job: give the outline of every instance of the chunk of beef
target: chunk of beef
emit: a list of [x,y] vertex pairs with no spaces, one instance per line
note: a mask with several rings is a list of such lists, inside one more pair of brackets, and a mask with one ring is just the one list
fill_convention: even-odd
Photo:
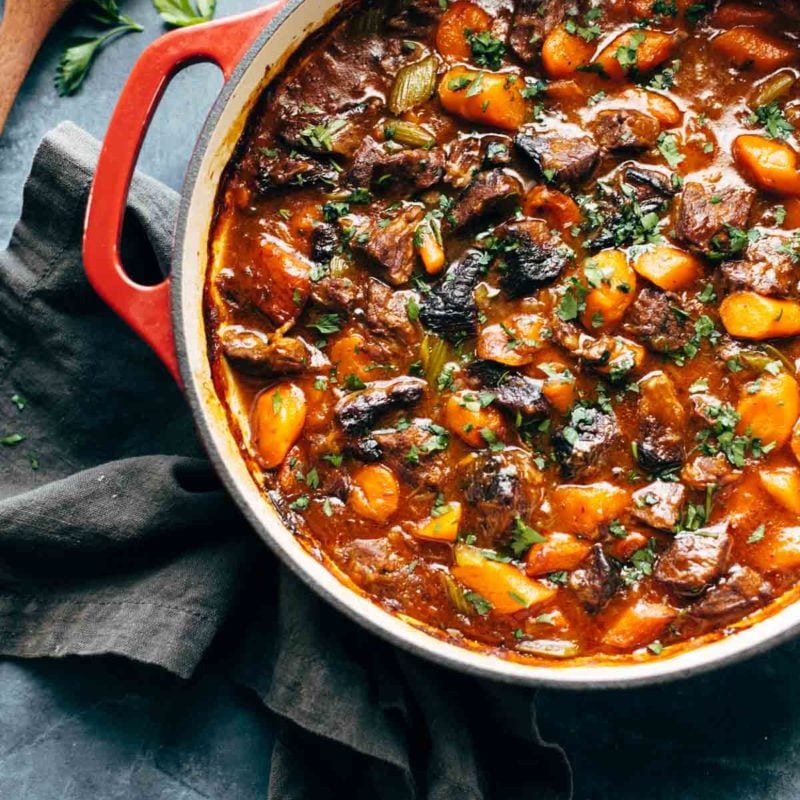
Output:
[[314,302],[328,309],[334,309],[338,311],[349,311],[356,307],[361,298],[361,288],[349,278],[326,275],[316,282],[312,283],[311,290],[311,297]]
[[501,284],[511,297],[523,296],[552,283],[562,274],[572,256],[572,252],[557,235],[553,234],[547,224],[542,220],[525,219],[504,224],[494,234],[503,240],[504,252],[499,265],[501,272]]
[[596,472],[601,462],[618,438],[619,432],[615,415],[592,406],[576,406],[570,413],[567,424],[553,435],[552,442],[555,454],[561,466],[562,473],[566,479],[585,478]]
[[563,21],[568,7],[566,0],[516,0],[514,7],[514,13],[509,38],[509,43],[512,49],[521,60],[527,63],[531,63],[537,59],[541,51],[541,46],[546,36]]
[[762,295],[783,296],[796,296],[798,292],[798,281],[800,277],[800,268],[793,258],[790,235],[771,234],[762,236],[748,244],[744,260],[727,261],[722,264],[721,270],[731,290],[748,290]]
[[230,326],[221,330],[219,335],[223,352],[227,360],[237,371],[251,376],[262,377],[272,375],[322,372],[330,368],[330,362],[322,352],[299,337],[277,336],[270,337],[259,331],[243,328],[239,326]]
[[512,141],[509,137],[497,135],[488,135],[484,136],[465,136],[454,141],[449,145],[445,167],[444,181],[457,188],[464,189],[485,166],[500,166],[510,163],[510,153]]
[[423,35],[437,21],[443,11],[443,5],[437,0],[401,0],[397,12],[387,20],[387,27],[400,32],[412,35]]
[[700,593],[725,572],[733,542],[727,531],[727,522],[693,532],[684,532],[677,534],[668,547],[659,557],[654,572],[655,577],[677,593],[691,595]]
[[371,382],[362,390],[348,394],[339,401],[335,408],[335,415],[339,423],[347,434],[359,433],[368,430],[384,414],[397,409],[411,406],[422,398],[427,384],[421,379],[410,377],[402,377],[389,380]]
[[445,159],[443,151],[437,148],[427,149],[405,149],[391,152],[372,138],[367,136],[361,143],[354,156],[352,165],[345,177],[345,181],[348,185],[356,187],[369,187],[378,181],[382,185],[389,180],[396,180],[417,189],[426,189],[440,180],[444,171]]
[[419,318],[424,326],[442,337],[451,341],[457,341],[476,332],[478,317],[478,309],[472,292],[486,269],[484,255],[475,251],[468,251],[460,260],[450,265],[443,279],[424,296],[421,304]]
[[707,619],[718,620],[734,616],[738,617],[748,610],[769,599],[772,590],[770,584],[756,571],[746,566],[735,564],[719,582],[708,590],[703,596],[690,606],[689,612],[691,616]]
[[686,488],[680,483],[661,481],[654,482],[634,492],[632,496],[633,503],[631,514],[644,523],[655,528],[668,531],[673,529],[678,524],[686,497]]
[[463,509],[462,528],[471,532],[477,537],[477,545],[485,547],[496,547],[508,538],[517,518],[524,518],[541,503],[542,496],[541,475],[534,465],[528,453],[518,448],[507,448],[501,452],[495,453],[487,452],[473,453],[457,465],[456,485],[462,490],[466,502]]
[[562,321],[555,313],[551,318],[550,328],[553,334],[554,341],[580,359],[582,363],[609,377],[612,381],[624,378],[637,366],[635,344],[620,336],[602,335],[598,337],[591,336],[575,323]]
[[258,193],[265,194],[274,189],[290,186],[307,186],[322,183],[335,185],[338,180],[338,172],[328,163],[296,153],[288,153],[281,148],[261,150],[257,157],[255,171],[255,185]]
[[672,198],[677,192],[669,176],[655,169],[644,167],[638,164],[633,164],[622,168],[619,174],[621,184],[625,184],[632,189],[635,199],[647,209],[651,208],[651,204],[655,201],[660,205]]
[[654,288],[646,287],[640,291],[627,313],[624,323],[624,330],[631,338],[644,342],[649,348],[659,353],[670,353],[680,350],[693,337],[693,327],[681,311],[677,297]]
[[592,130],[595,138],[600,147],[608,151],[614,152],[634,150],[645,150],[654,147],[661,131],[660,123],[650,115],[633,109],[611,109],[598,112],[592,124]]
[[710,486],[724,486],[736,482],[742,475],[741,471],[734,468],[723,453],[718,453],[713,456],[697,456],[690,462],[686,464],[681,472],[681,479],[690,486],[697,489],[705,489]]
[[511,213],[518,202],[523,189],[519,180],[498,170],[477,174],[472,182],[458,197],[451,211],[445,219],[447,225],[455,230],[470,225],[487,216],[506,216]]
[[638,425],[638,435],[636,443],[636,457],[640,466],[648,472],[658,474],[672,471],[680,467],[685,457],[686,417],[685,409],[678,399],[674,386],[669,376],[659,370],[648,375],[639,382]]
[[747,227],[748,218],[755,198],[755,191],[746,186],[732,186],[722,187],[694,182],[689,182],[685,186],[680,198],[676,226],[677,236],[699,251],[727,254],[731,252],[730,227],[741,229]]
[[589,613],[597,613],[613,595],[620,585],[619,569],[606,555],[600,543],[593,545],[590,553],[580,567],[570,574],[568,584]]
[[601,151],[594,141],[575,126],[572,135],[562,130],[551,132],[539,132],[534,129],[523,128],[517,135],[514,141],[518,150],[529,159],[535,169],[537,176],[554,183],[577,182],[588,176],[596,165]]
[[367,325],[378,335],[390,339],[396,340],[408,345],[416,343],[419,339],[419,327],[409,319],[408,310],[411,299],[417,300],[418,296],[416,292],[409,290],[399,291],[393,290],[377,279],[372,278],[367,282],[365,304],[365,317]]
[[349,157],[356,151],[363,141],[365,128],[370,127],[370,120],[376,116],[378,102],[376,98],[372,102],[359,104],[346,115],[331,116],[322,111],[289,109],[287,113],[282,114],[278,130],[280,137],[295,151],[299,150],[315,155],[335,155]]
[[379,461],[393,470],[403,481],[412,486],[439,490],[447,474],[446,460],[443,455],[448,445],[448,435],[446,430],[429,419],[418,418],[399,428],[387,428],[374,431],[366,440],[359,441],[355,455],[367,461]]
[[245,255],[235,269],[228,267],[221,269],[216,279],[217,288],[229,304],[242,309],[257,309],[275,325],[280,326],[297,318],[310,294],[310,276],[312,265],[306,258],[281,240],[266,234],[260,240],[257,248],[249,259]]
[[549,405],[543,393],[544,382],[512,371],[494,362],[485,360],[475,360],[468,366],[468,374],[478,379],[484,387],[492,390],[497,404],[528,419],[537,419],[545,417],[549,410]]
[[328,264],[336,253],[339,245],[338,235],[336,227],[330,223],[320,222],[313,228],[311,236],[311,256],[313,261],[320,264]]
[[403,207],[391,217],[371,218],[357,229],[351,240],[350,246],[354,252],[361,253],[384,269],[387,281],[393,285],[401,285],[409,280],[415,265],[414,236],[417,227],[425,215],[424,209],[418,205],[410,204]]

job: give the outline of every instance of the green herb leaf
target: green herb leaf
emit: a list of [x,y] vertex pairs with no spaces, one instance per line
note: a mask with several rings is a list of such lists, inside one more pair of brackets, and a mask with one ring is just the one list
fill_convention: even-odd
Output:
[[515,519],[510,546],[512,550],[517,557],[522,556],[533,544],[545,542],[546,538],[533,528],[529,526],[522,520],[519,515]]
[[153,5],[165,22],[174,27],[185,27],[209,21],[213,18],[216,8],[216,0],[166,0],[152,0]]

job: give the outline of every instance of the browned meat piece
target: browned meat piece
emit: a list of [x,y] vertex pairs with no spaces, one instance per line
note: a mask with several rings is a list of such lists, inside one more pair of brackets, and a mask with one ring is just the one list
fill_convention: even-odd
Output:
[[537,508],[542,498],[542,478],[527,452],[516,448],[507,448],[497,453],[483,452],[471,454],[457,465],[456,488],[462,492],[466,502],[464,506],[461,528],[476,535],[479,547],[497,547],[506,539],[518,518],[525,519],[531,510]]
[[324,276],[318,281],[311,284],[311,297],[314,302],[326,308],[342,311],[350,311],[356,306],[361,297],[361,290],[350,278],[344,277]]
[[370,127],[370,118],[375,118],[377,100],[369,104],[360,104],[351,114],[332,117],[324,112],[304,110],[283,115],[278,127],[279,135],[293,150],[300,150],[315,155],[335,155],[349,157],[358,149],[364,138],[364,130]]
[[483,254],[471,249],[465,253],[463,257],[449,266],[442,280],[423,296],[420,311],[420,320],[426,328],[451,341],[458,341],[476,332],[478,317],[478,311],[473,292],[479,280],[486,270],[485,260]]
[[320,222],[313,228],[311,236],[311,257],[314,262],[321,264],[328,264],[337,251],[339,244],[337,229],[334,225],[324,222]]
[[255,184],[259,193],[264,194],[277,187],[294,186],[305,186],[320,183],[335,184],[338,179],[338,173],[331,165],[296,153],[287,153],[281,149],[261,150],[257,159]]
[[452,142],[449,146],[445,168],[444,181],[459,189],[466,187],[485,165],[494,166],[500,166],[510,163],[510,153],[512,142],[508,137],[496,135],[490,135],[482,137],[466,136]]
[[370,437],[377,445],[377,460],[389,467],[405,482],[415,487],[424,486],[431,489],[440,489],[447,474],[447,468],[443,454],[447,448],[449,440],[446,430],[429,419],[418,418],[399,428],[389,428],[374,431]]
[[661,130],[660,124],[656,119],[645,113],[631,109],[611,109],[598,112],[592,124],[592,130],[598,144],[604,149],[610,151],[644,150],[654,147]]
[[725,572],[730,554],[732,541],[727,531],[727,522],[695,531],[679,533],[659,558],[653,574],[657,579],[679,594],[697,595]]
[[739,616],[744,612],[769,599],[772,587],[754,570],[748,567],[736,564],[729,571],[717,584],[709,589],[703,596],[690,606],[689,612],[692,616],[717,620],[734,615]]
[[600,544],[595,544],[590,553],[580,567],[570,574],[568,584],[585,608],[592,613],[599,611],[612,596],[620,585],[619,572],[618,568],[609,560]]
[[552,283],[562,274],[573,254],[571,249],[565,245],[559,236],[554,234],[544,221],[535,219],[525,219],[504,224],[495,230],[495,236],[503,240],[506,249],[498,262],[503,288],[513,297],[523,296]]
[[794,261],[790,245],[792,240],[789,235],[772,234],[762,236],[748,244],[744,260],[738,261],[728,261],[722,264],[721,270],[732,290],[749,290],[763,295],[786,296],[797,294],[800,275],[800,266]]
[[577,126],[573,126],[574,131],[538,132],[534,129],[523,128],[516,136],[515,143],[518,150],[529,159],[536,171],[537,176],[552,183],[577,182],[589,175],[597,163],[601,151],[596,143]]
[[216,279],[217,287],[224,298],[230,303],[240,308],[255,308],[267,317],[277,327],[297,318],[309,297],[311,264],[306,258],[283,242],[272,236],[263,236],[250,261],[221,269]]
[[330,362],[322,352],[298,337],[275,336],[269,337],[259,331],[243,328],[239,326],[231,326],[220,331],[220,341],[225,357],[234,368],[245,374],[260,377],[277,374],[302,373],[317,373],[330,369]]
[[638,406],[638,437],[636,443],[636,454],[638,463],[648,472],[657,474],[675,470],[682,464],[685,456],[686,416],[685,410],[678,398],[672,381],[665,373],[658,371],[650,374],[640,381],[639,386],[640,399]]
[[644,523],[655,528],[668,531],[673,529],[678,524],[686,495],[686,488],[680,483],[661,481],[654,482],[634,492],[632,496],[633,503],[631,514]]
[[469,375],[478,379],[483,387],[491,390],[495,397],[495,402],[502,407],[527,419],[543,418],[549,412],[550,406],[543,393],[543,381],[526,376],[491,361],[477,360],[471,363],[468,368]]
[[384,413],[413,405],[423,397],[427,384],[421,379],[410,377],[401,377],[389,380],[371,382],[362,390],[348,394],[337,403],[335,410],[337,420],[346,433],[351,434],[367,431]]
[[394,291],[377,279],[371,278],[367,284],[365,305],[366,323],[378,335],[410,345],[416,343],[420,337],[419,326],[410,320],[408,315],[409,301],[418,299],[417,293],[410,290]]
[[367,137],[360,145],[355,154],[352,165],[345,177],[345,181],[348,185],[367,188],[378,181],[382,185],[389,180],[397,180],[419,189],[426,189],[440,180],[444,171],[445,159],[443,151],[439,149],[408,149],[392,152],[388,151],[371,137]]
[[647,204],[654,201],[659,203],[667,201],[676,194],[676,190],[673,186],[669,175],[652,168],[647,168],[637,164],[623,167],[619,173],[620,181],[633,189],[635,199],[647,208]]
[[624,329],[627,335],[636,340],[644,342],[651,349],[659,353],[670,353],[678,351],[692,338],[693,328],[681,311],[677,298],[673,295],[647,286],[640,291],[627,313],[624,323]]
[[718,398],[708,393],[694,393],[690,397],[692,412],[697,416],[712,425],[715,423],[719,416],[719,411],[722,404]]
[[398,12],[387,20],[387,26],[394,30],[413,35],[423,35],[436,22],[446,6],[437,0],[405,0],[400,5]]
[[392,216],[372,219],[357,229],[351,240],[350,246],[354,252],[362,253],[385,270],[386,278],[391,285],[400,285],[406,283],[412,274],[416,261],[414,246],[414,236],[417,226],[426,214],[422,206],[410,204],[403,207]]
[[613,412],[606,412],[592,406],[575,406],[571,411],[566,424],[553,435],[552,442],[555,454],[561,466],[562,473],[566,479],[587,478],[597,471],[605,457],[618,439],[619,433],[616,417]]
[[519,180],[498,170],[478,174],[466,189],[461,193],[445,222],[453,229],[458,229],[472,224],[487,215],[509,215],[519,200],[523,190]]
[[710,486],[724,486],[737,481],[742,475],[741,471],[734,468],[723,453],[719,453],[713,456],[697,456],[690,462],[685,465],[681,473],[681,479],[693,488],[704,489]]
[[720,187],[712,185],[707,186],[696,182],[689,182],[685,186],[680,198],[676,226],[677,236],[699,251],[728,254],[731,249],[728,227],[743,229],[747,227],[748,218],[755,198],[755,191],[745,186],[734,186]]
[[514,14],[509,39],[509,44],[518,57],[527,64],[536,60],[539,56],[544,38],[557,26],[564,20],[568,4],[565,0],[516,0]]

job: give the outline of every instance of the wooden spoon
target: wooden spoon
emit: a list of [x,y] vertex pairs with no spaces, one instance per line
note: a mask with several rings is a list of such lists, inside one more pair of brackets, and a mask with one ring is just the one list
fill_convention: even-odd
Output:
[[0,134],[19,90],[39,48],[49,32],[64,12],[76,0],[5,0],[4,14],[0,24],[0,84]]

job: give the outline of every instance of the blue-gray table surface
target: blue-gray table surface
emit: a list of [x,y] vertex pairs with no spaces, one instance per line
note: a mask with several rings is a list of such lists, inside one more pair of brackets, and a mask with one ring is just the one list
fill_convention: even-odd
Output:
[[[253,697],[210,670],[185,683],[156,670],[110,658],[30,662],[0,661],[0,797],[15,800],[191,800],[198,798],[254,800],[265,797],[269,771],[270,719]],[[655,800],[731,800],[796,800],[800,795],[800,644],[789,643],[764,656],[691,680],[642,690],[595,693],[539,692],[537,704],[539,722],[545,737],[563,743],[576,769],[576,800],[651,798]],[[58,98],[53,87],[53,72],[73,19],[67,18],[46,41],[0,139],[0,247],[7,242],[20,209],[22,186],[41,135],[61,121],[69,118],[100,138],[132,64],[146,44],[164,31],[148,0],[126,0],[124,10],[145,25],[145,33],[124,37],[100,56],[83,90],[75,98]],[[200,64],[179,75],[170,87],[141,155],[140,168],[178,189],[194,141],[221,79],[214,67]],[[260,0],[219,0],[219,16],[256,8]]]

